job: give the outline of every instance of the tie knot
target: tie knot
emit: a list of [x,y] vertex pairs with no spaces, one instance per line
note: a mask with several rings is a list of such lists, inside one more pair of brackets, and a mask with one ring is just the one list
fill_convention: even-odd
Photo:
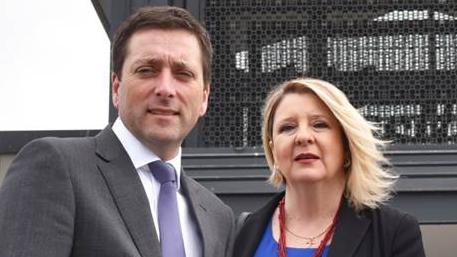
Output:
[[149,164],[149,167],[154,177],[162,184],[169,182],[173,182],[173,184],[176,180],[176,176],[174,168],[169,164],[165,162],[159,160],[153,162]]

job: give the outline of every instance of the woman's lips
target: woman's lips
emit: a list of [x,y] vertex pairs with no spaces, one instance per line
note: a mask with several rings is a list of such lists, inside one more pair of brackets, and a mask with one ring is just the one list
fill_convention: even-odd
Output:
[[300,153],[302,154],[298,154],[294,159],[294,160],[299,162],[302,163],[311,163],[319,159],[320,158],[316,155],[311,153]]

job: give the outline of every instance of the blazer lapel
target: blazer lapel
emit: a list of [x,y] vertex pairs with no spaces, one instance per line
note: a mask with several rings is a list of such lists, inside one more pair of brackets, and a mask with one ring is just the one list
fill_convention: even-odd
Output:
[[265,231],[265,229],[273,214],[279,202],[284,196],[284,191],[283,193],[278,194],[264,206],[256,212],[251,214],[246,220],[242,228],[238,233],[235,244],[234,252],[234,256],[241,257],[252,257],[256,250]]
[[209,237],[211,234],[210,232],[212,228],[208,226],[208,222],[204,222],[208,219],[213,218],[208,216],[207,208],[205,207],[204,202],[200,201],[200,193],[199,195],[200,188],[192,185],[194,182],[190,180],[181,168],[181,186],[183,193],[188,203],[192,213],[195,218],[199,231],[202,241],[203,248],[202,251],[204,257],[209,256],[210,251],[209,246],[204,242],[209,242],[211,241]]
[[357,248],[361,242],[369,227],[371,223],[371,220],[362,215],[358,215],[353,208],[350,207],[346,199],[344,199],[338,223],[337,224],[336,230],[331,243],[329,252],[328,257],[338,257],[342,256],[347,257],[353,256]]
[[105,128],[96,138],[96,151],[99,158],[98,166],[111,192],[120,213],[130,234],[142,257],[148,257],[161,256],[160,248],[160,244],[154,228],[148,200],[143,188],[141,181],[130,159],[121,144],[118,140],[111,128]]

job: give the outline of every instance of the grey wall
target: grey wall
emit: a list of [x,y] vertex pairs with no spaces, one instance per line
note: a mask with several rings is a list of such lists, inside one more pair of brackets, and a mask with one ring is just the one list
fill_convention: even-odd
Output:
[[453,257],[457,256],[456,250],[457,236],[457,224],[453,225],[422,225],[421,228],[426,255],[428,257]]

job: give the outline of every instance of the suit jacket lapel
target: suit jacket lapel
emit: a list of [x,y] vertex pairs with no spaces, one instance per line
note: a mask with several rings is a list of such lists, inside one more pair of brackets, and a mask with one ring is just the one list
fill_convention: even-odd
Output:
[[366,234],[371,223],[371,220],[366,217],[362,215],[358,215],[353,208],[350,207],[346,199],[344,199],[342,207],[334,236],[333,237],[329,252],[328,257],[338,257],[342,256],[347,257],[353,256],[357,248],[361,242],[365,234]]
[[256,250],[265,231],[265,229],[273,214],[279,202],[283,197],[284,193],[278,194],[263,207],[254,213],[253,213],[247,218],[243,227],[238,233],[235,244],[234,252],[234,256],[241,257],[252,257]]
[[96,150],[99,157],[98,166],[111,192],[122,218],[142,257],[148,257],[161,256],[160,248],[160,244],[154,228],[148,200],[143,188],[141,181],[130,159],[121,144],[118,140],[111,128],[105,128],[96,138]]
[[208,227],[207,224],[210,224],[206,220],[213,217],[208,216],[207,208],[204,202],[200,201],[200,196],[199,194],[200,188],[192,185],[194,183],[184,172],[181,168],[181,186],[183,194],[186,198],[193,216],[194,216],[199,232],[202,242],[203,247],[202,252],[204,257],[209,256],[210,251],[209,246],[204,242],[210,242],[209,237],[211,234],[210,232],[212,228]]

